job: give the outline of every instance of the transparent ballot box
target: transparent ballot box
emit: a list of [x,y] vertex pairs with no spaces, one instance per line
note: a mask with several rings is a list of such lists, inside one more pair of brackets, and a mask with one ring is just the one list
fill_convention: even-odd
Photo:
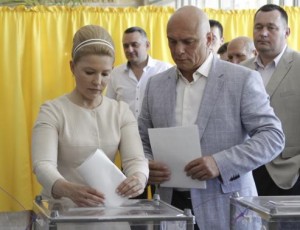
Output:
[[230,204],[231,226],[230,230],[300,230],[300,196],[260,196],[256,197],[235,197],[231,198]]
[[35,214],[35,220],[33,226],[34,230],[62,230],[112,230],[194,230],[194,217],[189,209],[182,211],[158,199],[148,200],[130,199],[126,203],[119,207],[92,207],[88,208],[84,207],[79,207],[61,202],[59,203],[53,203],[49,201],[39,199],[35,199],[33,206],[33,210]]

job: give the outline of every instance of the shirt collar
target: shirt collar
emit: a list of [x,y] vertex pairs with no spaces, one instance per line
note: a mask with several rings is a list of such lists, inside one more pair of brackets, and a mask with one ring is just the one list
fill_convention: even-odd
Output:
[[[146,67],[145,65],[144,69],[155,66],[155,62],[153,58],[149,55],[148,54],[147,59],[148,61]],[[130,69],[130,64],[128,60],[127,63],[125,67],[125,71],[129,71]]]
[[146,67],[150,66],[148,67],[154,67],[155,66],[155,62],[152,57],[151,58],[148,54],[148,62],[146,66]]
[[208,77],[209,71],[210,71],[213,60],[213,55],[214,54],[210,53],[206,60],[204,62],[197,70],[197,72],[201,74],[203,76]]
[[[285,45],[281,52],[282,53],[280,53],[275,57],[271,63],[275,63],[274,64],[276,68],[281,58],[287,47],[287,45]],[[260,66],[258,67],[265,67],[262,63],[261,59],[259,54],[255,57],[254,62],[254,63],[256,66],[256,67]]]
[[[211,52],[206,59],[200,67],[194,72],[193,76],[193,80],[195,81],[202,76],[207,77],[208,77],[209,71],[210,71],[213,60],[213,55]],[[181,76],[182,77],[184,78],[179,69],[177,67],[177,77]]]

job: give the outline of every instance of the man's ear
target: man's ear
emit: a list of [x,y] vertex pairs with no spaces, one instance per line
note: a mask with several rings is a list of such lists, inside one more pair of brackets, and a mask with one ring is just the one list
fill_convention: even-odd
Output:
[[254,48],[252,52],[254,56],[257,56],[258,54],[257,50],[255,49]]
[[285,31],[285,39],[286,37],[287,39],[290,34],[290,28],[288,26]]
[[221,45],[225,44],[224,43],[224,37],[221,37],[220,42],[221,40]]
[[150,43],[147,39],[146,44],[147,51],[149,48],[150,50]]
[[208,32],[206,35],[207,43],[207,47],[211,47],[211,46],[213,43],[213,36],[212,32]]

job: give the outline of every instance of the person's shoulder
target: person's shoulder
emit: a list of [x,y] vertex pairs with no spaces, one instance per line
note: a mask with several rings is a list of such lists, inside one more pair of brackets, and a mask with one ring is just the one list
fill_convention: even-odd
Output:
[[155,64],[158,64],[162,66],[169,67],[169,68],[173,66],[171,63],[157,59],[152,59]]
[[118,65],[113,68],[111,72],[111,77],[114,76],[118,76],[126,71],[127,67],[127,63],[123,63],[123,64]]
[[149,82],[151,79],[151,81],[153,80],[158,81],[166,79],[164,78],[169,78],[175,76],[176,76],[176,68],[175,66],[171,66],[171,67],[164,70],[154,75],[149,78]]
[[[288,47],[284,50],[284,51],[280,59],[276,68],[287,68],[291,70],[291,71],[288,71],[287,75],[294,75],[294,74],[299,72],[300,67],[299,63],[300,61],[300,54],[299,52]],[[291,69],[290,68],[291,66]]]
[[68,102],[68,98],[67,98],[66,94],[55,98],[46,100],[42,105],[42,107],[60,107],[67,103]]
[[291,48],[287,46],[284,52],[285,53],[291,53],[296,54],[300,54],[300,52]]
[[103,96],[103,102],[102,104],[107,107],[110,107],[114,109],[129,109],[129,105],[125,102],[124,101],[120,101],[110,98],[106,96]]
[[289,48],[287,48],[284,54],[289,55],[293,56],[291,57],[298,60],[300,60],[300,52],[297,51]]
[[166,69],[171,67],[174,66],[170,63],[162,60],[156,59],[152,58],[154,57],[148,56],[148,65],[155,68],[162,68]]
[[[218,60],[216,64],[217,64],[219,69],[224,69],[228,71],[226,72],[232,73],[237,71],[248,72],[254,71],[250,69],[240,63],[239,64],[235,64],[227,61],[219,60]],[[253,60],[248,63],[253,63],[254,58]]]
[[105,107],[105,110],[109,112],[109,114],[118,114],[120,115],[126,113],[130,113],[134,118],[134,116],[129,106],[126,102],[122,101],[118,101],[114,99],[110,98],[106,97],[108,96],[103,96],[103,102],[101,106]]
[[103,98],[102,105],[107,106],[117,106],[118,102],[118,101],[109,97],[105,96],[103,96]]
[[[55,121],[59,120],[63,116],[64,112],[62,111],[69,111],[68,100],[67,96],[65,95],[64,95],[56,98],[47,100],[41,104],[40,109],[40,113],[41,115],[39,119],[41,120],[45,120],[50,121],[50,120]],[[74,114],[70,111],[71,113],[69,114]]]
[[246,66],[240,64],[236,64],[226,61],[220,60],[216,62],[216,66],[213,67],[221,71],[226,77],[233,78],[237,80],[240,79],[240,80],[244,79],[244,80],[248,78],[246,77],[259,77],[261,78],[259,73],[256,71]]
[[245,67],[253,65],[255,58],[256,57],[252,57],[252,58],[245,60],[239,63],[239,65],[243,66],[247,66]]

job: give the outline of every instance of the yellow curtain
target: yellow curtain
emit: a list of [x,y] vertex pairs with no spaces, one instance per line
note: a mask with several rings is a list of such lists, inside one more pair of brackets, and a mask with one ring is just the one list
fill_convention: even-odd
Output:
[[[252,38],[253,27],[253,23],[254,15],[257,9],[237,10],[224,10],[208,9],[204,9],[204,10],[210,18],[217,20],[223,25],[224,29],[224,35],[225,41],[229,41],[234,38],[238,36],[247,36]],[[300,50],[300,45],[298,41],[300,37],[300,30],[298,24],[300,17],[300,7],[283,7],[286,11],[288,15],[289,19],[289,25],[291,29],[291,34],[288,39],[288,43],[289,47],[296,50]]]
[[[175,10],[170,7],[157,7],[151,6],[136,8],[105,8],[81,6],[77,7],[53,6],[41,6],[29,8],[19,6],[14,8],[0,7],[0,103],[1,107],[0,120],[0,211],[9,211],[28,210],[32,209],[32,202],[35,196],[40,191],[40,187],[36,181],[32,171],[30,150],[31,138],[31,130],[39,110],[40,105],[46,100],[54,98],[72,90],[74,86],[74,82],[69,67],[70,54],[73,35],[77,29],[86,24],[100,24],[111,33],[116,45],[116,65],[125,62],[121,41],[123,31],[130,26],[142,26],[147,32],[151,43],[150,56],[173,63],[168,49],[165,29],[169,17]],[[224,34],[227,41],[239,35],[247,35],[251,37],[254,10],[229,11],[205,9],[210,18],[218,19],[224,26]],[[289,41],[291,48],[299,49],[298,39],[300,34],[297,25],[299,18],[299,8],[286,8],[290,17],[290,25],[292,29],[292,37]]]

